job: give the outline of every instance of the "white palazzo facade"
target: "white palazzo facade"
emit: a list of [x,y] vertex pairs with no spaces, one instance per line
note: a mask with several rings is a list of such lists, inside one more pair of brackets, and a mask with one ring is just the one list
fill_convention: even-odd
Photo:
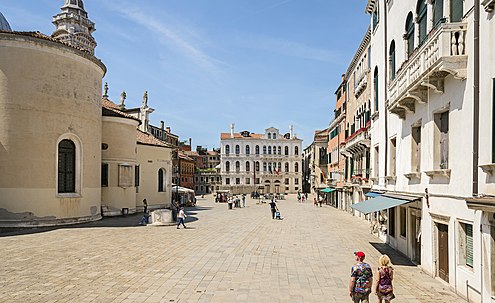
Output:
[[234,124],[231,124],[231,133],[221,133],[221,164],[222,190],[228,190],[234,194],[257,192],[265,194],[270,193],[295,193],[302,190],[302,140],[293,135],[292,126],[289,133],[281,134],[278,129],[273,127],[267,128],[263,134],[257,134],[246,131],[239,133],[234,133]]
[[[365,10],[371,15],[370,60],[372,90],[370,138],[372,190],[379,196],[369,201],[377,206],[372,210],[386,210],[386,218],[382,222],[388,244],[406,255],[426,272],[442,280],[461,296],[472,302],[495,302],[495,68],[494,51],[495,39],[494,0],[477,1],[471,0],[369,0]],[[475,45],[478,28],[480,48]]]

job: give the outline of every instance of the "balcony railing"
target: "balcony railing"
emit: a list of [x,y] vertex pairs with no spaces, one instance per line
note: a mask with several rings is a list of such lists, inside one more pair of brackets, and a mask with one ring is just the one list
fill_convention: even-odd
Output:
[[397,72],[397,76],[390,84],[388,88],[390,99],[389,110],[404,120],[406,112],[415,112],[415,102],[424,103],[428,102],[428,89],[432,89],[437,93],[443,93],[444,89],[444,80],[448,75],[452,75],[458,79],[465,79],[467,70],[467,57],[465,44],[467,29],[467,23],[443,23],[431,31],[426,41],[412,53],[410,57]]

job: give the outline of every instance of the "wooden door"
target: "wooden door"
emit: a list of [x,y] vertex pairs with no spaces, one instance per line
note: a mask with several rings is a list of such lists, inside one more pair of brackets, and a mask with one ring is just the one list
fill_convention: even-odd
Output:
[[443,224],[437,224],[438,232],[438,276],[447,282],[449,281],[449,260],[448,251],[449,253],[448,244],[448,226]]

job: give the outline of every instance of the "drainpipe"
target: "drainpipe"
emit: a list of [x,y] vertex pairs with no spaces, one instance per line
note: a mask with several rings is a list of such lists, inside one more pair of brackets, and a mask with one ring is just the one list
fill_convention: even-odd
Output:
[[385,159],[384,176],[387,176],[388,172],[387,173],[388,145],[388,101],[387,82],[388,76],[387,78],[388,66],[388,37],[387,33],[388,29],[387,19],[387,9],[386,6],[383,10],[384,14],[384,63],[385,61],[384,68],[384,88],[385,86],[384,93],[384,105],[385,103],[384,110],[385,138]]
[[473,91],[473,168],[472,166],[473,178],[472,187],[473,197],[478,196],[478,191],[479,187],[478,183],[479,145],[479,93],[480,63],[479,59],[480,55],[480,41],[479,33],[480,27],[479,23],[480,17],[480,0],[474,0],[474,15],[473,19],[474,33],[474,51],[473,58],[474,62]]

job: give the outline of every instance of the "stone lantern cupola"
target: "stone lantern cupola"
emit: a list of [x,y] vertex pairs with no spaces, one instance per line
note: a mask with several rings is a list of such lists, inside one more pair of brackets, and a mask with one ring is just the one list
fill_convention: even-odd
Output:
[[53,17],[53,23],[56,27],[55,31],[53,32],[52,37],[68,44],[74,47],[80,48],[94,54],[94,50],[97,44],[92,34],[95,30],[95,24],[89,19],[82,0],[65,0],[64,4],[61,8],[62,12]]

